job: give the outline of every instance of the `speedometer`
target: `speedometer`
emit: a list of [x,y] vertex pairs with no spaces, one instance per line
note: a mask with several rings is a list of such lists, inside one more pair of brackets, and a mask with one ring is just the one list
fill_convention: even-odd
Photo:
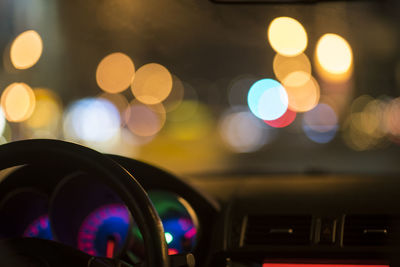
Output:
[[94,256],[101,256],[111,258],[120,253],[122,250],[127,238],[131,220],[129,214],[129,212],[125,206],[121,204],[108,204],[100,207],[88,215],[81,226],[78,235],[78,248],[87,253]]
[[[143,260],[145,256],[145,248],[143,239],[138,226],[134,220],[136,214],[131,214],[124,203],[113,190],[106,185],[83,173],[77,173],[64,179],[54,191],[51,199],[50,214],[54,236],[61,242],[75,247],[88,254],[94,256],[113,258],[128,256],[135,262]],[[149,190],[148,195],[160,217],[165,231],[165,239],[168,245],[169,254],[173,254],[193,252],[197,241],[198,225],[196,215],[191,207],[184,199],[173,193],[162,190]]]

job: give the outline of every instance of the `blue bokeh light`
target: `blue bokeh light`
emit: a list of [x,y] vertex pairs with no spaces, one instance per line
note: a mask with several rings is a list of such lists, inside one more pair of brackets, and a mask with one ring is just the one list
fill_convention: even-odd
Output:
[[304,114],[302,125],[303,130],[308,138],[313,141],[321,144],[328,143],[333,140],[336,135],[338,128],[338,119],[336,114],[334,110],[327,104],[322,103],[317,105],[314,109]]
[[282,85],[278,81],[271,79],[261,79],[252,85],[249,91],[247,100],[250,109],[253,114],[257,117],[263,120],[275,120],[281,117],[286,111],[288,107],[288,96],[286,91]]

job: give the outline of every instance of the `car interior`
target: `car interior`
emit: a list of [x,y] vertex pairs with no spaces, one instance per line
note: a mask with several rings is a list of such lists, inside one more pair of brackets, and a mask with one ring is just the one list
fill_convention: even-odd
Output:
[[400,1],[393,0],[65,0],[0,0],[0,266],[64,267],[71,266],[103,267],[400,267],[400,168]]

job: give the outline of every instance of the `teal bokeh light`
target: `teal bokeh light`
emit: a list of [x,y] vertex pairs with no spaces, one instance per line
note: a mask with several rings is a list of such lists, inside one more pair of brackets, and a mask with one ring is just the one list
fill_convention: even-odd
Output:
[[271,79],[261,79],[253,84],[250,89],[248,95],[247,101],[250,109],[253,114],[259,118],[263,120],[275,120],[281,117],[286,111],[288,107],[288,96],[285,89],[280,83],[275,80]]

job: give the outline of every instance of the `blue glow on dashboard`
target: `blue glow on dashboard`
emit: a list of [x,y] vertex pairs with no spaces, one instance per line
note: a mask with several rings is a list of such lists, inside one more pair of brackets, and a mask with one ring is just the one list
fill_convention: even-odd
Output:
[[53,235],[50,226],[49,222],[49,218],[47,214],[41,216],[36,219],[30,224],[28,226],[24,232],[23,236],[26,237],[38,238],[50,240],[53,240]]
[[120,252],[125,243],[130,225],[130,217],[129,212],[125,206],[121,204],[111,204],[102,206],[94,211],[86,217],[78,233],[78,248],[82,251],[94,256],[107,256],[107,244],[112,239],[115,244],[114,255]]

